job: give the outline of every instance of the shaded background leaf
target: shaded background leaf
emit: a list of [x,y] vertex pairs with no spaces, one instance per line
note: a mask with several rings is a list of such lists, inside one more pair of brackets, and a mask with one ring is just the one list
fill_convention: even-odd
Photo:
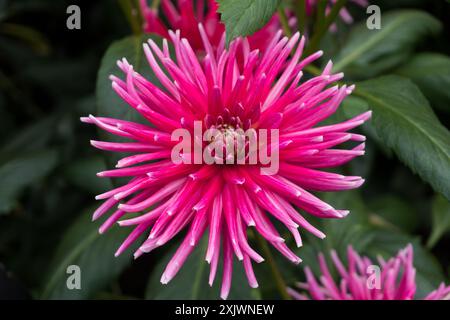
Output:
[[386,76],[362,82],[357,84],[356,95],[366,100],[373,111],[373,125],[383,144],[392,149],[403,162],[426,181],[431,184],[436,191],[440,192],[450,199],[450,149],[450,133],[440,122],[429,105],[426,99],[417,87],[411,81],[401,77],[393,76]]
[[[99,290],[107,288],[130,263],[132,257],[131,250],[116,258],[114,254],[120,244],[125,238],[128,233],[126,229],[117,226],[113,228],[104,235],[99,235],[98,230],[100,223],[91,221],[92,212],[96,208],[90,208],[84,211],[65,234],[57,249],[53,259],[52,267],[50,268],[45,280],[40,298],[47,299],[83,299],[92,298]],[[70,274],[66,272],[69,265],[75,265],[79,267],[81,271],[81,290],[75,289],[71,290],[67,288],[67,280]]]
[[361,78],[366,78],[375,76],[405,61],[412,52],[416,45],[426,37],[432,35],[436,35],[442,28],[441,23],[434,17],[422,11],[414,10],[401,10],[396,12],[383,13],[382,18],[382,28],[378,30],[369,30],[366,25],[366,21],[361,22],[360,24],[352,28],[347,40],[342,49],[334,60],[335,63],[334,70],[337,71],[345,70],[347,75]]
[[53,150],[48,150],[46,151],[21,156],[8,161],[0,166],[0,179],[2,182],[0,185],[0,214],[11,210],[15,204],[16,199],[25,188],[35,182],[49,174],[52,169],[56,166],[57,160],[57,153]]
[[432,209],[432,232],[428,240],[427,245],[430,248],[434,246],[445,233],[450,231],[450,205],[449,201],[440,195],[436,195],[433,200]]
[[406,63],[393,72],[397,74],[409,78],[418,85],[418,86],[433,106],[450,114],[450,58],[446,55],[435,53],[421,53],[416,55]]

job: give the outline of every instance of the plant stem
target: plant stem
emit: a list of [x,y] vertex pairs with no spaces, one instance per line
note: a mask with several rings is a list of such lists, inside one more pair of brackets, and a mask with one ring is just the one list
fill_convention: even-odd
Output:
[[340,11],[346,4],[348,0],[338,0],[332,8],[330,13],[326,17],[323,22],[318,29],[314,31],[314,34],[312,38],[306,51],[306,54],[310,54],[316,51],[323,37],[326,33],[332,24],[335,20]]
[[381,216],[376,214],[370,214],[369,216],[369,220],[373,225],[388,229],[386,230],[389,230],[397,232],[401,232],[401,230],[396,226]]
[[265,256],[268,263],[277,288],[281,296],[285,300],[292,300],[292,299],[287,292],[286,288],[287,288],[286,284],[279,270],[273,257],[270,249],[265,239],[260,235],[256,232],[256,237],[259,245]]
[[306,0],[297,0],[297,2],[295,8],[296,15],[297,19],[298,28],[301,34],[305,34],[307,16],[306,9]]
[[140,12],[139,8],[135,2],[134,0],[118,0],[120,6],[128,22],[134,35],[140,35],[142,31],[142,21]]
[[278,9],[278,13],[281,24],[286,37],[291,37],[292,33],[289,26],[288,19],[285,12],[284,8],[281,6],[279,6]]
[[311,74],[315,76],[317,76],[321,75],[322,72],[321,71],[319,68],[311,64],[309,65],[304,67],[305,70]]
[[327,0],[319,0],[317,6],[316,18],[316,22],[314,28],[314,32],[316,32],[316,30],[322,30],[325,20],[326,14]]

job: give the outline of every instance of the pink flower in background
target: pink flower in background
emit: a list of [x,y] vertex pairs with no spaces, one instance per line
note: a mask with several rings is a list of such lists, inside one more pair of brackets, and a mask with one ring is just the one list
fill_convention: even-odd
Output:
[[[345,23],[349,24],[353,23],[353,19],[348,10],[345,7],[340,10],[339,14],[341,18]],[[307,0],[306,3],[306,12],[308,15],[312,15],[318,3],[318,0]],[[362,7],[366,7],[370,4],[368,0],[352,0],[350,1]],[[336,0],[331,0],[329,1],[330,5],[326,8],[327,12],[331,11],[331,7],[338,1]]]
[[[169,39],[169,30],[181,30],[181,36],[187,39],[193,49],[196,53],[205,53],[203,43],[198,28],[198,23],[202,24],[213,49],[222,48],[225,44],[225,26],[221,23],[219,14],[217,13],[218,5],[215,0],[202,0],[198,1],[190,0],[162,0],[160,5],[164,18],[168,25],[158,16],[158,10],[151,8],[147,5],[148,0],[140,0],[140,4],[142,15],[144,19],[144,24],[143,28],[145,33],[154,33]],[[264,50],[280,27],[280,24],[276,14],[270,21],[259,31],[248,37],[251,49],[257,49]]]
[[[209,237],[205,258],[210,265],[210,285],[214,281],[220,257],[223,264],[221,297],[226,299],[231,285],[234,257],[242,261],[250,287],[258,287],[251,262],[261,263],[264,259],[250,246],[246,231],[251,227],[288,259],[294,263],[302,261],[290,248],[272,223],[276,219],[290,231],[298,247],[302,245],[299,229],[308,231],[320,238],[326,237],[303,217],[305,213],[324,219],[345,217],[349,211],[336,209],[313,195],[310,191],[339,191],[353,189],[363,185],[362,177],[342,175],[320,170],[337,167],[363,154],[365,137],[348,131],[362,124],[371,117],[370,111],[336,125],[319,125],[322,121],[331,116],[355,87],[332,85],[343,78],[343,74],[332,74],[332,62],[327,64],[321,75],[303,81],[302,69],[323,55],[318,52],[302,59],[305,38],[296,33],[292,38],[282,37],[279,30],[264,51],[251,50],[247,38],[232,41],[227,51],[222,45],[215,50],[205,29],[200,24],[199,31],[205,55],[200,61],[188,39],[181,38],[180,32],[168,32],[175,50],[176,61],[172,60],[166,39],[160,49],[151,39],[143,46],[149,64],[160,84],[153,83],[135,71],[125,58],[117,62],[124,75],[123,79],[111,75],[113,90],[149,124],[143,124],[117,119],[90,116],[82,118],[83,122],[94,124],[112,134],[129,139],[131,142],[114,142],[92,141],[92,145],[106,151],[135,153],[118,161],[116,169],[98,173],[100,177],[129,177],[128,183],[100,195],[95,198],[105,201],[92,216],[95,220],[115,209],[100,229],[101,234],[118,221],[123,226],[134,226],[133,230],[117,251],[118,256],[145,232],[147,238],[136,252],[135,257],[164,245],[185,229],[184,239],[163,273],[161,283],[168,283],[177,273],[205,233]],[[227,136],[234,136],[239,129],[258,129],[278,130],[279,172],[274,175],[261,175],[260,169],[264,164],[177,164],[171,161],[171,153],[177,141],[172,141],[171,136],[175,129],[183,128],[193,132],[194,121],[201,121],[203,129],[215,128]],[[350,141],[359,142],[357,146],[349,150],[336,147]],[[196,154],[181,152],[182,159],[190,159]],[[130,219],[119,220],[129,213],[134,214]],[[206,146],[204,142],[192,141],[200,144],[203,150]]]
[[[405,249],[400,251],[396,256],[386,261],[380,258],[378,262],[381,270],[379,277],[379,287],[377,287],[376,280],[376,274],[372,268],[375,264],[367,257],[362,257],[349,246],[347,255],[348,267],[345,267],[334,250],[331,253],[331,258],[338,273],[338,284],[334,281],[323,254],[319,254],[319,261],[321,273],[320,282],[317,281],[309,267],[305,267],[306,283],[299,283],[297,288],[305,290],[304,294],[289,288],[288,291],[293,298],[301,300],[308,299],[323,300],[413,300],[416,292],[416,283],[415,281],[416,271],[413,265],[413,249],[412,245],[408,245]],[[450,286],[446,287],[445,284],[441,284],[438,289],[430,293],[424,300],[435,300],[450,299]]]

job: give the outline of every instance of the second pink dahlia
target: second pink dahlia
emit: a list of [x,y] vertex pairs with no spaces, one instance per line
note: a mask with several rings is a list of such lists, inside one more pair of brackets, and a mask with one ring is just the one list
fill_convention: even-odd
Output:
[[[414,299],[416,291],[416,280],[415,282],[416,271],[413,264],[413,249],[412,245],[408,245],[404,250],[400,250],[396,256],[386,261],[379,257],[377,264],[367,257],[361,256],[349,246],[347,256],[348,264],[347,268],[339,258],[335,251],[331,251],[331,256],[334,266],[338,273],[338,282],[334,279],[323,254],[319,254],[319,263],[322,274],[317,281],[313,273],[309,267],[305,267],[306,283],[297,283],[298,288],[305,290],[305,294],[289,288],[288,290],[292,297],[299,300],[311,299],[318,300],[410,300]],[[437,289],[426,296],[424,300],[450,300],[450,286],[446,286],[443,282]],[[376,274],[378,268],[380,273]]]
[[[199,32],[206,55],[200,61],[188,40],[181,38],[180,33],[169,32],[177,61],[171,59],[168,41],[164,41],[161,49],[151,40],[143,46],[148,62],[160,84],[153,83],[135,71],[125,58],[117,62],[124,75],[123,79],[111,75],[112,86],[116,93],[149,124],[141,124],[118,119],[91,116],[82,118],[83,122],[94,124],[112,134],[129,139],[129,142],[92,141],[93,146],[106,151],[135,153],[120,160],[115,169],[98,173],[101,178],[129,177],[129,183],[97,196],[103,203],[94,214],[94,220],[114,210],[101,227],[102,233],[119,220],[119,225],[135,227],[116,254],[120,254],[143,234],[147,237],[135,254],[135,258],[166,244],[181,232],[185,232],[184,239],[162,275],[161,282],[166,283],[173,279],[205,232],[209,238],[205,259],[210,265],[210,285],[214,280],[221,255],[223,263],[221,298],[227,298],[231,286],[234,256],[243,262],[249,285],[258,287],[251,263],[265,260],[251,246],[247,237],[248,228],[252,228],[290,261],[298,264],[301,260],[286,244],[273,222],[277,220],[289,230],[299,247],[303,244],[299,230],[305,230],[323,239],[325,235],[306,220],[305,213],[322,218],[342,218],[349,214],[347,210],[336,209],[313,195],[310,191],[340,191],[360,187],[364,181],[361,177],[343,175],[322,170],[337,167],[364,154],[364,136],[348,132],[370,118],[371,113],[367,112],[347,121],[333,125],[321,126],[320,123],[334,113],[353,87],[333,85],[344,74],[332,74],[332,62],[328,63],[320,75],[304,81],[302,69],[323,55],[318,52],[302,59],[305,39],[297,33],[291,38],[281,38],[281,30],[273,38],[265,51],[251,50],[247,39],[235,39],[228,49],[214,50],[205,29],[200,25]],[[272,153],[277,153],[278,173],[270,175],[261,174],[261,169],[268,165],[259,158],[256,163],[228,164],[228,160],[234,160],[232,153],[215,154],[216,160],[223,160],[222,164],[186,164],[196,156],[195,151],[181,152],[179,156],[187,162],[174,163],[171,157],[175,144],[172,133],[181,128],[193,133],[195,125],[198,121],[203,130],[214,128],[228,140],[239,136],[239,130],[276,130],[280,139],[270,141]],[[351,141],[359,143],[351,150],[338,148],[339,144]],[[201,144],[200,153],[209,145],[193,134],[193,143]],[[140,213],[132,218],[120,219],[131,213]],[[242,149],[249,150],[247,142]]]

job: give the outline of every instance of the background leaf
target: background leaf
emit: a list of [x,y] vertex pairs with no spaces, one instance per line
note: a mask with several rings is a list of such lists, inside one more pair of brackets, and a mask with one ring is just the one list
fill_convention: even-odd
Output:
[[335,63],[334,70],[337,71],[345,70],[347,76],[351,76],[363,78],[368,78],[379,74],[384,71],[397,65],[405,60],[411,53],[419,41],[428,36],[437,34],[441,29],[440,21],[429,14],[422,11],[414,10],[402,10],[400,11],[383,13],[382,18],[382,28],[379,30],[368,30],[365,20],[353,28],[345,44],[340,52],[334,60]]
[[450,58],[442,54],[434,53],[420,53],[415,56],[405,64],[394,71],[397,74],[409,78],[415,82],[431,103],[432,105],[441,110],[450,113]]
[[[91,216],[94,208],[89,208],[78,218],[65,234],[58,247],[54,256],[52,266],[48,272],[42,293],[40,298],[45,299],[83,299],[92,298],[93,295],[113,282],[124,269],[129,265],[132,260],[131,256],[132,248],[120,256],[116,258],[114,254],[120,244],[130,232],[125,228],[114,227],[106,233],[101,236],[98,232],[100,222],[91,222]],[[80,266],[81,272],[81,290],[68,290],[66,282],[69,275],[66,272],[68,266],[75,265]]]
[[276,10],[281,0],[218,0],[219,6],[218,10],[221,15],[221,19],[226,27],[226,39],[228,44],[233,39],[239,36],[245,36],[250,35],[262,28],[271,18]]
[[47,150],[41,152],[20,156],[0,165],[0,179],[2,182],[0,185],[0,213],[4,213],[12,209],[15,203],[16,198],[24,188],[44,177],[56,166],[57,154],[54,150]]
[[54,130],[55,117],[45,117],[24,128],[19,132],[14,134],[14,136],[6,140],[7,142],[0,148],[0,162],[10,157],[13,157],[24,153],[38,150],[43,148],[50,138]]
[[428,240],[427,245],[428,248],[432,248],[446,232],[450,231],[450,203],[444,197],[440,195],[436,195],[433,200],[432,211],[432,232]]
[[383,144],[392,149],[400,159],[432,186],[436,190],[450,199],[450,151],[450,133],[440,122],[431,109],[428,102],[417,87],[410,80],[396,76],[387,76],[362,82],[357,84],[355,95],[366,100],[373,111],[372,123]]
[[403,231],[412,233],[416,230],[419,224],[419,214],[415,207],[411,204],[399,197],[387,194],[385,195],[381,195],[369,202],[368,206],[373,214],[372,219],[377,219],[378,217],[384,220],[380,223],[386,223],[392,224],[393,227]]
[[111,180],[107,179],[99,179],[96,175],[96,173],[106,170],[106,165],[104,159],[98,156],[93,156],[91,157],[84,157],[84,158],[75,160],[73,163],[69,164],[65,170],[65,175],[70,182],[79,187],[92,193],[93,194],[97,194],[113,188]]

